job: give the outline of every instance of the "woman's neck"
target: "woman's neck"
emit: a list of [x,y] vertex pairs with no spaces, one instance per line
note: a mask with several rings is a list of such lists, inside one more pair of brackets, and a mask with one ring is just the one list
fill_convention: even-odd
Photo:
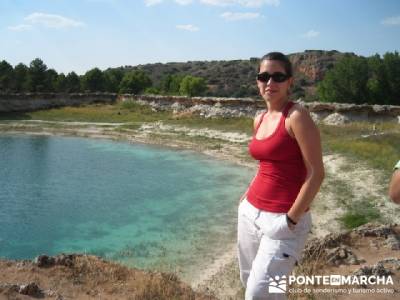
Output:
[[286,106],[287,104],[290,100],[287,98],[276,101],[266,101],[268,111],[271,112],[282,112]]

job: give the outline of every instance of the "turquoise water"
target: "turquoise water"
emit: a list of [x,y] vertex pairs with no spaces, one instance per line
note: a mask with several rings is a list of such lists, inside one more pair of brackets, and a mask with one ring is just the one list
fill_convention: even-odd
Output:
[[238,199],[253,175],[249,170],[188,151],[178,151],[128,143],[77,138],[34,136],[0,136],[0,257],[15,259],[30,259],[40,254],[57,254],[63,252],[72,252],[93,254],[141,268],[155,268],[183,272],[212,258],[217,250],[235,240],[236,210]]

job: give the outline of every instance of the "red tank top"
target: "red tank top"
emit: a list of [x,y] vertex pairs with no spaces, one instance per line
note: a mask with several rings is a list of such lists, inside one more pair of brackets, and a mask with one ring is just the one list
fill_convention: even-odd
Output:
[[261,116],[260,121],[257,125],[252,139],[249,145],[249,151],[251,156],[255,159],[260,161],[257,174],[248,191],[247,196],[248,201],[254,206],[259,209],[271,212],[282,213],[288,212],[296,198],[305,180],[307,172],[299,146],[295,138],[291,137],[288,133],[285,127],[285,120],[290,109],[294,105],[293,101],[288,103],[283,111],[279,122],[274,132],[269,136],[261,140],[256,139],[257,132],[263,120],[265,113]]

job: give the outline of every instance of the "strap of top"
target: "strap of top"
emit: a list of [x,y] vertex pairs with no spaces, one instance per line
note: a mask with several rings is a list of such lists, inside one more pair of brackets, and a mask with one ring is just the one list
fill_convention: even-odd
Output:
[[287,117],[289,111],[292,107],[295,104],[291,101],[289,101],[286,106],[282,114],[282,117],[285,118]]
[[261,116],[259,121],[254,131],[254,133],[258,133],[257,132],[262,122],[264,117],[267,112],[266,110]]
[[[291,109],[294,104],[292,101],[289,101],[285,107],[282,113],[282,116],[280,122],[279,121],[278,127],[281,126],[282,122],[284,125],[284,121],[286,118],[290,109]],[[261,116],[259,121],[254,131],[255,135],[256,134],[262,122],[264,117],[267,112],[266,110]]]

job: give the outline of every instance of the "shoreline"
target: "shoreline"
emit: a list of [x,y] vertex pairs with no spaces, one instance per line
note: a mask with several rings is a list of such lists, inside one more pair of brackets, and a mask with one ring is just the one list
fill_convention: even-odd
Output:
[[[161,139],[148,136],[146,132],[142,133],[134,130],[127,131],[125,133],[108,130],[101,126],[110,126],[112,130],[116,130],[120,126],[127,123],[101,123],[79,122],[62,122],[54,121],[28,120],[19,120],[12,123],[2,123],[10,121],[0,121],[0,134],[13,134],[32,135],[55,136],[62,136],[77,137],[97,139],[105,139],[117,141],[123,141],[131,143],[137,143],[180,150],[188,150],[206,155],[216,159],[224,160],[243,167],[252,168],[256,168],[258,164],[249,162],[239,158],[225,149],[212,149],[207,147],[207,145],[180,140],[173,140],[170,138]],[[30,126],[29,130],[25,130],[25,127],[20,129],[14,127],[16,123],[23,124],[26,122],[37,123],[38,126]],[[46,128],[43,124],[51,124],[74,125],[63,129],[59,128]],[[78,126],[89,126],[89,128],[83,128]],[[230,149],[239,148],[239,144],[237,147],[230,147]]]

